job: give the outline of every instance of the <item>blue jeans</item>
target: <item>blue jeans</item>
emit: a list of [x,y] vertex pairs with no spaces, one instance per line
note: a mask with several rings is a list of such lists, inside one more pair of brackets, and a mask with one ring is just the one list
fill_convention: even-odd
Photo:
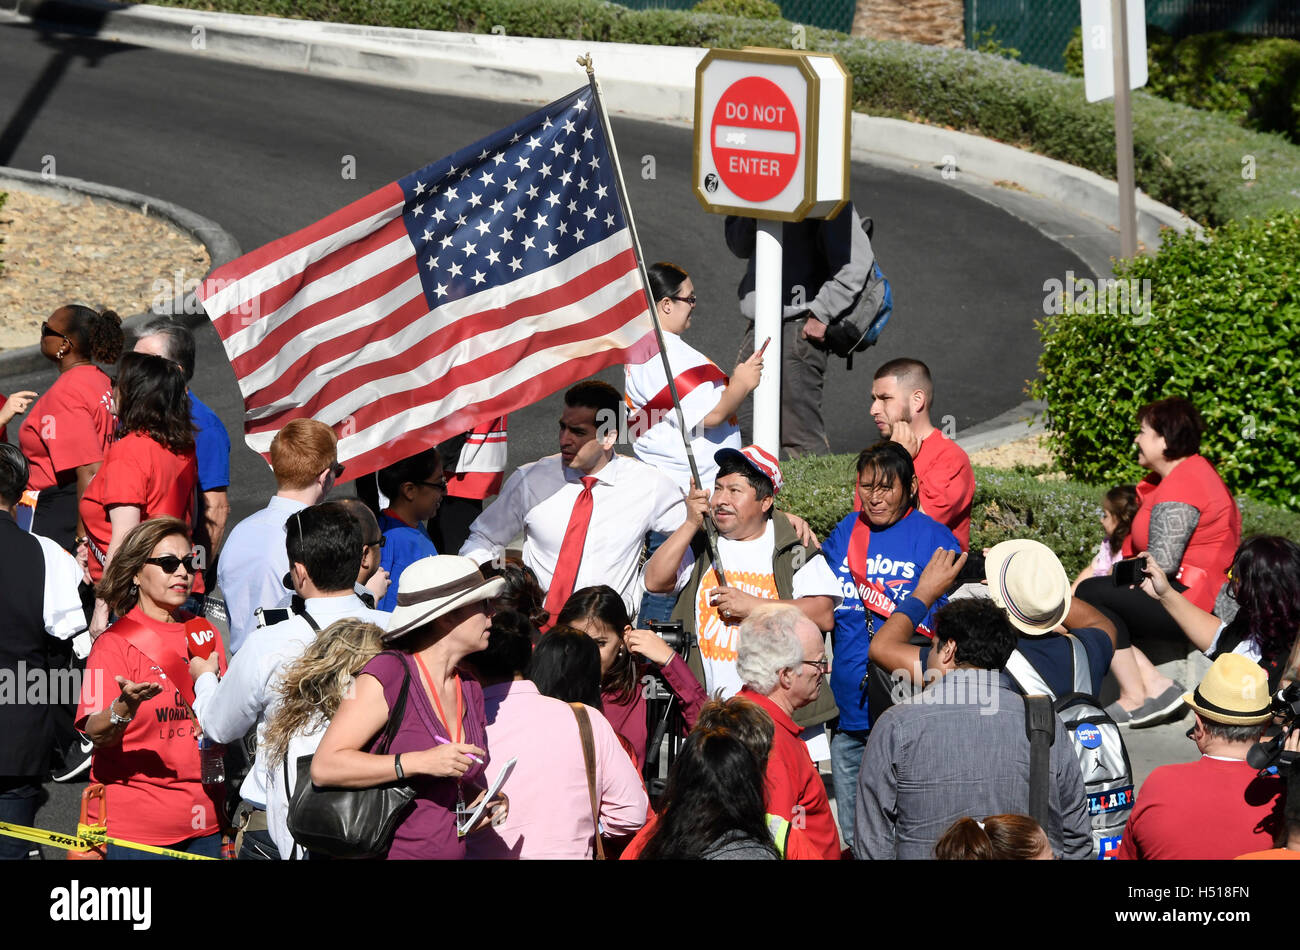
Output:
[[[35,776],[0,777],[0,821],[30,827],[34,826],[36,814],[44,799],[40,778]],[[38,845],[0,834],[0,860],[25,860],[31,850],[38,847]]]
[[[189,839],[178,843],[164,846],[170,849],[220,859],[222,846],[222,836],[219,831],[208,835]],[[106,848],[106,858],[110,860],[177,860],[161,855],[110,844]]]
[[[652,593],[647,591],[642,598],[637,617],[637,625],[641,628],[647,627],[650,621],[669,621],[678,596],[674,593]],[[648,561],[667,538],[667,533],[652,531],[647,534],[645,559]]]
[[838,820],[844,842],[851,850],[854,846],[855,816],[858,779],[868,734],[835,731],[830,743],[833,787],[835,792]]

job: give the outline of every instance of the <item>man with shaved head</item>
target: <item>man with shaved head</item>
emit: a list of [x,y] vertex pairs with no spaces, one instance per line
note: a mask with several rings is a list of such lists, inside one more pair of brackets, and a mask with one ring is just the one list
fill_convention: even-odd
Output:
[[882,436],[903,446],[912,457],[919,484],[920,510],[950,529],[965,550],[970,545],[970,517],[975,485],[972,466],[964,450],[933,425],[930,415],[934,392],[932,379],[927,365],[917,359],[899,358],[885,363],[875,373],[872,389],[871,415]]

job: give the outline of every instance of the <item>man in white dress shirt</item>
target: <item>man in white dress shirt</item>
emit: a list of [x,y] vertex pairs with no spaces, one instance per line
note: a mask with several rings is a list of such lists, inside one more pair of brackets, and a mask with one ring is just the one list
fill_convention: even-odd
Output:
[[573,590],[604,583],[620,593],[630,613],[635,613],[642,595],[639,560],[647,530],[671,532],[686,518],[682,493],[672,480],[644,462],[614,453],[623,401],[616,389],[598,380],[587,380],[567,390],[560,423],[559,454],[522,466],[508,478],[498,498],[472,523],[469,537],[459,553],[481,565],[502,558],[506,547],[523,531],[523,560],[548,592],[546,607],[553,620]]
[[218,564],[218,576],[229,619],[229,648],[237,653],[256,624],[254,610],[281,606],[289,600],[281,580],[290,567],[285,554],[285,522],[289,516],[323,500],[344,469],[337,462],[336,437],[329,425],[310,419],[295,419],[284,425],[271,444],[272,467],[277,483],[277,492],[266,507],[244,519],[230,532]]
[[[278,703],[277,686],[283,671],[321,631],[337,620],[355,618],[386,628],[390,614],[366,607],[353,590],[362,562],[364,540],[360,526],[344,505],[329,503],[306,508],[289,517],[285,546],[294,588],[303,600],[301,607],[287,620],[251,632],[240,652],[233,657],[225,676],[218,681],[216,656],[190,660],[190,670],[195,679],[195,713],[204,734],[220,744],[238,741],[256,723],[259,744]],[[238,793],[248,807],[241,836],[239,858],[278,859],[278,850],[266,830],[267,769],[281,766],[258,757]]]

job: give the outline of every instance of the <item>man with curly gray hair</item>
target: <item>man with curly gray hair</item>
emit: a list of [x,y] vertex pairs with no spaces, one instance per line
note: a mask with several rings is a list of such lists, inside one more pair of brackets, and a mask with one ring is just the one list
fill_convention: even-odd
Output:
[[799,608],[775,603],[755,608],[740,626],[736,668],[745,685],[738,695],[759,705],[773,721],[775,729],[765,777],[768,813],[782,817],[804,832],[810,842],[827,859],[839,859],[841,852],[838,833],[821,777],[800,737],[801,730],[792,718],[794,711],[816,701],[829,668],[821,631]]

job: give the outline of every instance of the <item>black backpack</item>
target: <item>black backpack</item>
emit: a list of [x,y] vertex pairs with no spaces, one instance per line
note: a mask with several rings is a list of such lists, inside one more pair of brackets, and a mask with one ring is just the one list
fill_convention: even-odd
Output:
[[[864,351],[874,344],[890,319],[893,307],[892,289],[889,280],[883,275],[874,256],[867,282],[852,309],[827,327],[823,344],[834,354],[847,359],[848,368],[852,367],[853,353]],[[870,242],[875,230],[872,218],[862,218],[862,226]]]
[[1087,653],[1082,641],[1069,634],[1065,634],[1072,648],[1072,679],[1074,691],[1057,698],[1041,675],[1017,649],[1012,653],[1004,668],[1026,695],[1041,694],[1052,700],[1054,712],[1062,721],[1080,766],[1092,828],[1093,856],[1100,859],[1114,859],[1124,828],[1135,802],[1132,767],[1119,727],[1092,694]]

